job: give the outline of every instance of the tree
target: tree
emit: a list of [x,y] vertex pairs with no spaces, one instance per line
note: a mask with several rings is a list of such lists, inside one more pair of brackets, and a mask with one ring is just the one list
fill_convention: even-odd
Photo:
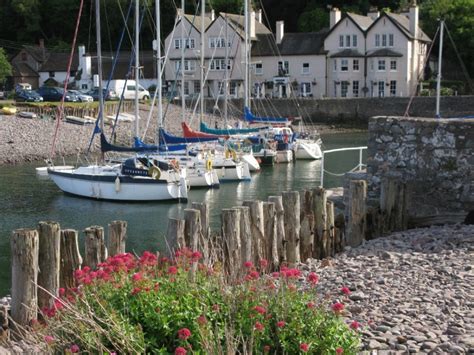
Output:
[[329,12],[325,9],[319,7],[312,10],[304,12],[299,16],[298,21],[298,31],[303,32],[316,32],[329,25]]
[[0,48],[0,84],[1,82],[2,84],[6,77],[11,75],[12,73],[12,69],[10,64],[7,59],[5,52],[3,48]]

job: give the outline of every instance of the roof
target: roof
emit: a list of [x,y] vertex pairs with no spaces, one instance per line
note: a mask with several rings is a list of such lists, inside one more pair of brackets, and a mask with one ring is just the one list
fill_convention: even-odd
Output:
[[334,58],[345,57],[364,57],[364,54],[354,49],[344,49],[329,56]]
[[12,76],[15,77],[39,77],[39,74],[26,63],[22,62],[18,62],[20,63],[13,63],[12,66]]
[[[223,18],[223,19],[227,18],[229,25],[234,28],[235,31],[243,38],[245,35],[244,28],[245,20],[245,16],[241,15],[224,13],[221,12],[219,16]],[[257,38],[259,34],[271,34],[271,31],[263,24],[256,20],[255,23],[255,31]],[[251,38],[254,39],[256,38]]]
[[[199,33],[200,33],[201,27],[201,23],[202,23],[201,19],[202,19],[200,15],[185,14],[184,16],[188,21],[188,22],[194,26]],[[204,19],[204,27],[206,31],[208,27],[211,23],[211,18],[206,16]]]
[[[383,17],[384,15],[391,19],[395,24],[408,38],[413,39],[415,39],[413,35],[410,31],[410,23],[409,18],[405,15],[401,14],[397,14],[388,12],[384,12],[379,18],[379,19]],[[431,42],[431,39],[424,33],[420,27],[418,27],[418,34],[419,34],[417,39],[420,40],[424,41]]]
[[324,39],[328,31],[327,28],[318,32],[296,33],[285,33],[281,43],[277,45],[275,42],[275,38],[273,34],[257,34],[257,41],[252,44],[251,52],[252,56],[273,56],[277,54],[284,55],[312,55],[325,54],[324,47]]
[[365,16],[353,13],[348,12],[347,15],[347,17],[351,18],[361,30],[366,31],[372,24],[374,22],[373,19],[367,16]]
[[40,46],[34,46],[26,45],[22,48],[26,51],[38,62],[43,62],[44,58],[48,56],[49,52],[46,48],[38,47]]
[[[156,78],[156,63],[153,51],[140,51],[140,64],[142,68],[141,76],[145,78]],[[130,59],[134,54],[130,51],[122,51],[118,56],[116,67],[112,79],[124,79],[128,77]],[[112,66],[114,60],[113,57],[116,53],[104,52],[102,54],[102,64],[104,80],[108,79]],[[98,74],[97,63],[97,58],[95,53],[91,53],[91,74]],[[129,78],[133,77],[134,68],[133,67],[129,70],[133,73]]]
[[368,57],[403,57],[403,54],[388,48],[383,48],[377,50],[369,51],[367,54]]
[[[67,69],[70,56],[70,53],[60,53],[50,52],[48,57],[45,63],[41,67],[39,71],[45,72],[54,71],[62,71],[66,73]],[[75,70],[79,67],[78,55],[79,54],[75,53],[72,63],[71,70]]]

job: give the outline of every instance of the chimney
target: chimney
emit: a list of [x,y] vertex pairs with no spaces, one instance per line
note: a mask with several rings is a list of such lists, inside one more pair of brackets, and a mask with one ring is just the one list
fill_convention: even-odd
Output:
[[378,11],[377,7],[370,7],[369,12],[367,14],[368,18],[369,17],[374,21],[380,16],[380,12]]
[[284,21],[277,21],[276,24],[276,44],[281,44],[282,40],[284,36]]
[[331,9],[330,14],[330,29],[331,29],[340,21],[341,17],[341,13],[339,9],[335,7]]
[[214,21],[215,19],[215,11],[213,8],[211,11],[210,17],[211,21]]
[[411,34],[416,38],[418,37],[419,14],[419,9],[417,5],[416,6],[416,1],[413,1],[409,9],[409,29]]
[[256,15],[255,11],[252,10],[250,14],[250,38],[255,38],[256,36]]
[[39,48],[41,49],[42,61],[45,62],[46,60],[46,52],[44,44],[44,39],[40,38],[42,39],[39,39]]
[[256,19],[261,25],[262,23],[262,9],[259,9],[256,14]]

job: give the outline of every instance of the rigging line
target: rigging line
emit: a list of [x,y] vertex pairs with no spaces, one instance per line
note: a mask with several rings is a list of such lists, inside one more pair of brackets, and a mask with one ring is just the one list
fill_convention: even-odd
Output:
[[[416,88],[421,80],[424,74],[424,69],[429,60],[430,55],[433,48],[434,48],[434,44],[438,36],[440,29],[439,27],[438,27],[430,47],[427,53],[426,57],[422,66],[423,71],[422,69],[421,71],[416,78],[415,87]],[[416,96],[416,90],[414,91],[410,97],[406,110],[405,109],[404,117],[409,117],[409,112],[410,108],[415,96]]]
[[108,2],[104,1],[103,4],[105,15],[105,20],[107,29],[109,46],[110,51],[112,51],[113,47],[112,48],[111,34],[109,22],[108,18],[107,3]]
[[454,48],[456,54],[461,66],[463,73],[464,74],[466,78],[471,91],[474,91],[474,89],[473,84],[466,67],[458,51],[455,43],[447,26],[445,22],[444,25],[449,38]]
[[92,25],[93,5],[93,1],[90,1],[89,17],[88,38],[87,47],[87,51],[90,52],[91,35],[92,31]]
[[81,0],[79,10],[78,16],[77,17],[75,30],[67,69],[66,76],[64,83],[64,90],[60,105],[56,113],[56,125],[52,143],[51,153],[50,155],[53,159],[55,150],[55,145],[59,129],[60,122],[64,113],[64,102],[66,94],[67,87],[69,80],[72,62],[74,55],[75,47],[79,28],[83,6],[84,0]]
[[127,32],[128,38],[133,45],[133,39],[127,24],[128,20],[128,15],[127,18],[126,18],[123,12],[122,6],[121,5],[120,0],[117,0],[117,2],[122,19],[124,24],[124,28],[123,30]]

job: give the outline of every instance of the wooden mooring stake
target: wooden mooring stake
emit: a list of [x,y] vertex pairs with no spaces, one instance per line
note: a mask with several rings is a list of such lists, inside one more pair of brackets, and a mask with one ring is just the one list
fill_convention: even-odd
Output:
[[127,222],[123,221],[112,221],[108,226],[108,232],[109,230],[108,239],[108,250],[109,256],[112,256],[125,253],[125,248],[127,233]]
[[291,191],[282,193],[282,200],[284,208],[285,235],[287,240],[286,249],[286,254],[288,263],[293,264],[299,263],[301,259],[300,258],[300,196],[298,192],[294,191]]
[[104,232],[104,228],[100,226],[92,226],[84,230],[85,236],[85,249],[84,266],[87,266],[93,269],[97,268],[97,265],[101,263],[107,259],[107,250],[105,246]]
[[61,230],[60,239],[60,287],[65,288],[71,288],[76,286],[76,282],[74,276],[74,271],[80,269],[82,264],[82,258],[80,254],[79,248],[78,237],[78,231],[71,229]]
[[242,246],[240,238],[240,222],[241,210],[236,208],[230,209],[222,209],[222,236],[224,256],[224,269],[230,280],[235,280],[240,277],[243,263],[241,258],[242,254]]

